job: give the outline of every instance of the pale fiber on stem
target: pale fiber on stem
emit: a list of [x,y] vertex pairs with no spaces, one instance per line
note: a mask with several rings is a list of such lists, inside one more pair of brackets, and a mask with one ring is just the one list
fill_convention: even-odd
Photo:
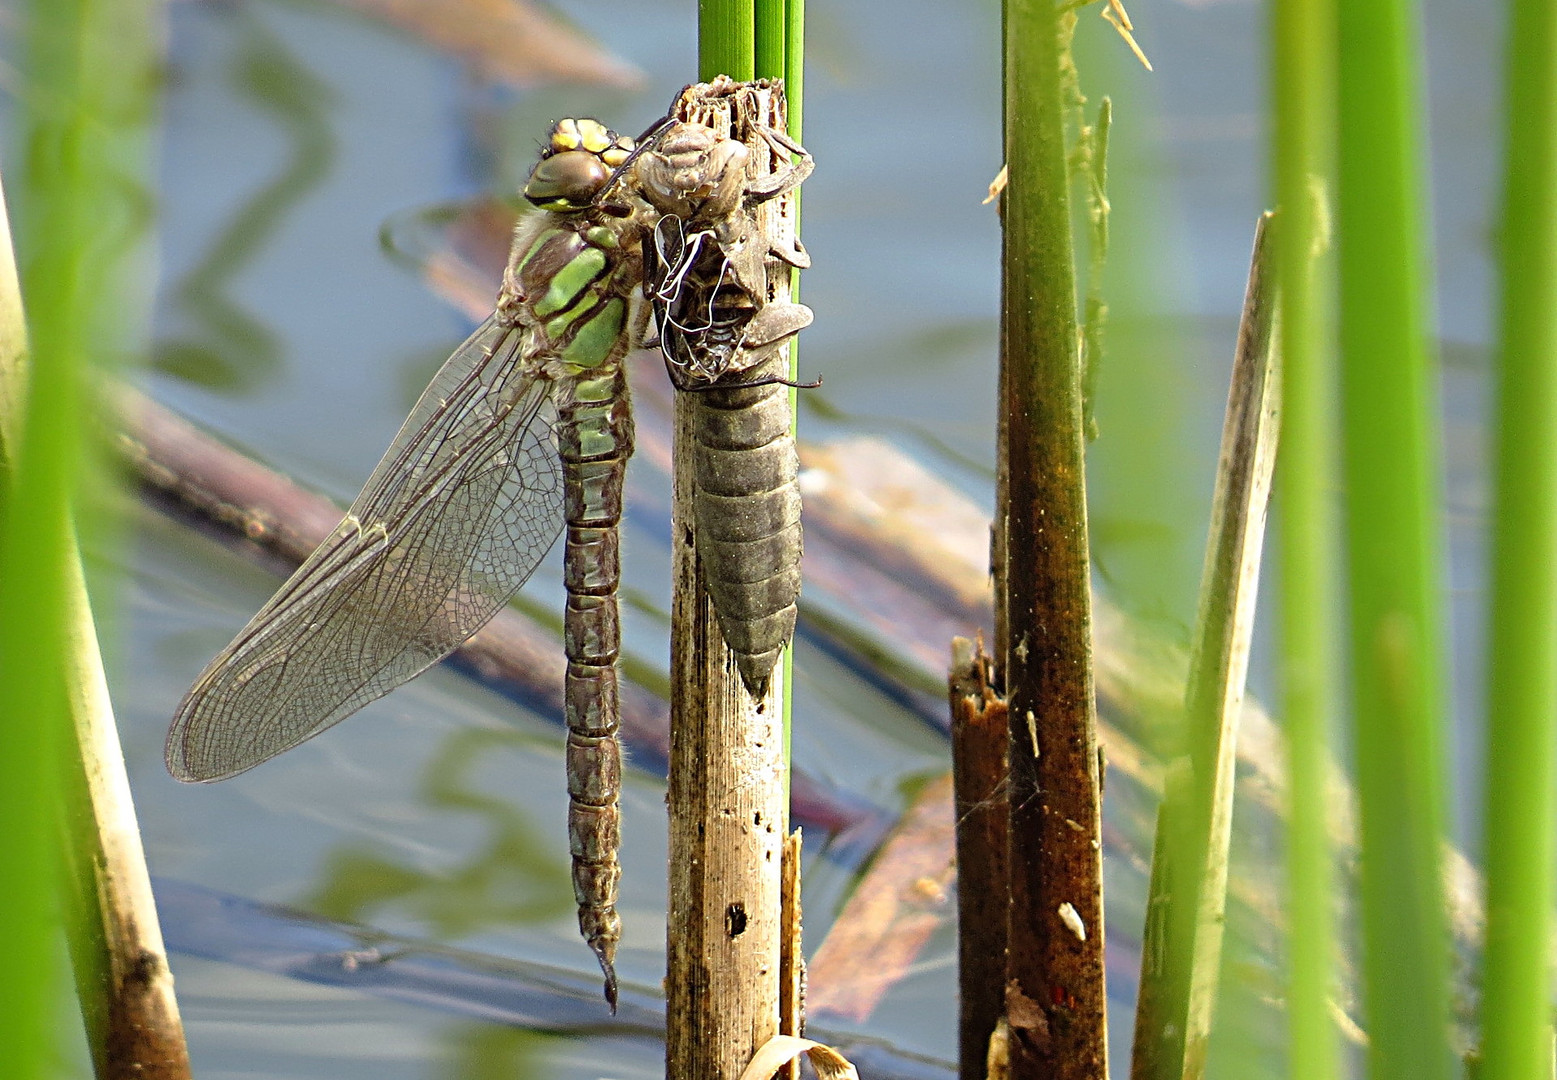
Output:
[[[801,830],[797,828],[786,838],[783,848],[781,892],[780,999],[779,1037],[798,1037],[802,1034],[806,1012],[807,966],[803,951],[802,929],[803,913],[801,900],[803,839]],[[779,1075],[787,1080],[802,1080],[798,1056],[788,1063]]]

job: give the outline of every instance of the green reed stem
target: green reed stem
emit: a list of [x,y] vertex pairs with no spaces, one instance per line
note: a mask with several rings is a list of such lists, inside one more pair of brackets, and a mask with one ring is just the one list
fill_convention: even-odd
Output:
[[786,0],[755,0],[754,22],[755,54],[754,76],[758,78],[782,78],[785,73],[785,54],[788,43],[786,31]]
[[1317,277],[1316,256],[1322,237],[1325,192],[1317,187],[1330,173],[1334,128],[1334,12],[1331,0],[1276,0],[1271,17],[1273,110],[1272,160],[1276,201],[1283,219],[1274,237],[1283,315],[1280,329],[1284,368],[1282,438],[1276,485],[1280,569],[1281,691],[1290,780],[1287,859],[1289,906],[1288,989],[1289,1075],[1314,1080],[1335,1078],[1338,1060],[1331,1004],[1335,932],[1331,916],[1334,873],[1327,835],[1325,782],[1337,695],[1336,650],[1332,647],[1338,565],[1334,539],[1335,431],[1333,422],[1336,374],[1324,336],[1328,315]]
[[[804,0],[699,0],[699,76],[705,81],[722,72],[738,79],[784,78],[788,115],[788,133],[798,141],[802,138]],[[790,644],[780,662],[786,762],[789,758],[794,646]],[[789,342],[789,376],[795,379],[798,366],[798,341]],[[799,301],[799,274],[791,273],[791,299]],[[798,393],[791,390],[792,429],[798,413]],[[793,194],[797,228],[800,215],[800,191]]]
[[756,29],[755,0],[699,0],[698,13],[699,60],[699,80],[707,82],[722,72],[737,80],[750,80],[756,76]]
[[[804,0],[756,0],[756,77],[761,78],[784,78],[788,134],[798,141],[802,140],[803,91],[804,87],[803,69]],[[793,643],[786,647],[780,662],[783,680],[783,716],[786,761],[790,760],[791,724],[793,677]],[[799,341],[792,339],[787,346],[790,379],[798,378]],[[800,276],[798,271],[790,271],[791,300],[798,302],[800,298]],[[799,392],[791,389],[790,396],[792,432],[798,420]],[[797,230],[800,222],[802,192],[797,189],[792,196]]]
[[1339,79],[1338,228],[1344,455],[1350,599],[1352,702],[1360,809],[1363,976],[1371,1074],[1377,1080],[1441,1080],[1449,1075],[1447,949],[1439,861],[1445,782],[1441,747],[1445,697],[1441,586],[1445,576],[1436,510],[1440,488],[1436,436],[1436,368],[1429,359],[1423,164],[1416,125],[1420,122],[1416,12],[1409,0],[1374,0],[1338,5]]
[[[788,132],[795,140],[803,142],[804,54],[805,0],[787,0],[785,24],[786,43],[782,72],[785,82],[788,107]],[[797,190],[796,197],[797,222],[801,195]]]
[[1557,8],[1541,0],[1514,0],[1508,49],[1505,133],[1501,330],[1497,372],[1497,440],[1487,672],[1486,840],[1487,928],[1481,1003],[1483,1080],[1503,1080],[1550,1075],[1552,1050],[1550,949],[1557,825],[1557,588],[1557,308]]
[[59,984],[54,887],[59,873],[56,768],[69,719],[66,598],[72,503],[81,455],[79,381],[91,318],[95,213],[101,208],[102,144],[93,121],[93,30],[101,31],[101,12],[81,0],[52,0],[34,4],[26,15],[27,92],[22,95],[28,154],[18,191],[25,244],[23,289],[31,304],[31,356],[25,374],[20,364],[28,332],[19,326],[5,328],[7,386],[1,397],[12,410],[1,429],[8,472],[0,489],[0,771],[0,923],[7,935],[7,975],[0,983],[0,1043],[6,1047],[6,1075],[27,1079],[51,1074],[55,1053],[53,1016]]

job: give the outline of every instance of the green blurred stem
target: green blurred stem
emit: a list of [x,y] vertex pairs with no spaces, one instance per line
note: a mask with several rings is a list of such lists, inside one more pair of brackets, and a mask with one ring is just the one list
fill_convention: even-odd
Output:
[[1172,766],[1159,811],[1146,925],[1131,1070],[1132,1080],[1197,1080],[1204,1076],[1221,973],[1238,733],[1252,639],[1265,524],[1280,425],[1280,352],[1274,346],[1280,308],[1272,274],[1270,237],[1281,230],[1269,212],[1258,223],[1225,416],[1185,702],[1188,759]]
[[1419,105],[1416,11],[1407,0],[1374,0],[1338,5],[1339,88],[1338,221],[1346,538],[1350,600],[1351,687],[1361,831],[1361,917],[1370,1074],[1376,1080],[1442,1080],[1450,1073],[1448,963],[1439,857],[1445,782],[1441,748],[1445,693],[1441,587],[1447,575],[1441,558],[1436,371],[1429,359],[1423,164],[1417,129],[1423,115]]
[[[53,893],[58,871],[55,768],[68,719],[66,595],[71,506],[80,459],[79,378],[89,317],[93,212],[100,206],[101,146],[92,139],[86,56],[92,13],[86,4],[49,0],[27,12],[27,164],[21,192],[30,247],[23,287],[33,299],[32,360],[24,390],[8,389],[4,400],[19,411],[5,421],[7,481],[0,489],[0,719],[0,923],[7,933],[7,974],[0,982],[0,1045],[5,1046],[6,1074],[24,1080],[47,1075],[54,1065],[57,925]],[[9,344],[20,348],[29,335],[19,328],[5,331]],[[19,361],[7,360],[8,374],[18,374]]]
[[1483,1080],[1507,1080],[1550,1075],[1552,1053],[1550,948],[1557,824],[1557,582],[1557,270],[1557,6],[1545,0],[1514,0],[1508,49],[1505,136],[1501,326],[1495,430],[1497,438],[1488,659],[1486,821],[1487,929],[1481,1002]]
[[[153,58],[158,12],[139,0],[46,0],[26,14],[25,164],[15,188],[23,280],[16,281],[8,222],[0,211],[0,432],[7,469],[0,481],[0,823],[0,924],[8,931],[7,976],[0,994],[0,1030],[8,1077],[54,1076],[59,1066],[55,961],[60,912],[65,911],[88,1043],[98,1075],[186,1080],[188,1065],[95,637],[75,539],[73,504],[81,479],[83,390],[90,355],[132,348],[138,319],[125,301],[126,265],[145,233],[147,196],[142,185],[146,129],[153,118]],[[30,327],[23,325],[22,289],[30,299]],[[60,875],[62,838],[70,877]],[[74,723],[75,753],[64,753]],[[63,904],[55,889],[66,879]]]
[[1280,331],[1284,364],[1283,435],[1276,484],[1279,574],[1280,688],[1290,780],[1287,859],[1289,906],[1288,988],[1289,1076],[1329,1080],[1337,1075],[1337,1043],[1331,1009],[1335,934],[1332,917],[1334,872],[1326,831],[1326,776],[1337,683],[1335,647],[1337,559],[1333,497],[1335,486],[1334,366],[1323,340],[1327,314],[1317,275],[1325,192],[1319,185],[1330,172],[1329,148],[1334,136],[1334,0],[1275,0],[1271,10],[1273,117],[1271,155],[1276,200],[1284,219],[1275,237],[1277,273],[1284,311]]

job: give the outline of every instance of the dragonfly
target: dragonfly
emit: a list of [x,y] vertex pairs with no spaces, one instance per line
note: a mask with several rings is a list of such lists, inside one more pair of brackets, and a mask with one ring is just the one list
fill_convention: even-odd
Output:
[[522,192],[535,209],[519,220],[493,313],[458,347],[433,378],[340,524],[203,672],[177,709],[166,743],[166,766],[180,781],[207,782],[232,777],[308,740],[436,663],[486,624],[526,582],[561,532],[564,536],[564,707],[571,874],[581,933],[602,967],[606,1001],[616,1009],[620,824],[618,527],[633,427],[623,357],[644,336],[650,311],[643,297],[644,243],[667,213],[701,225],[746,207],[745,147],[704,127],[665,117],[635,141],[591,119],[565,119],[555,123]]

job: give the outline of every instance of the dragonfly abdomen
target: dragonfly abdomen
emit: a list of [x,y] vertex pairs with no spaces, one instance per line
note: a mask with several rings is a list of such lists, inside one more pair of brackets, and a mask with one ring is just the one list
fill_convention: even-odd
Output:
[[621,763],[616,661],[620,650],[618,525],[621,515],[626,460],[632,451],[633,432],[626,380],[619,363],[628,346],[631,297],[643,274],[637,227],[629,219],[597,210],[595,203],[632,147],[594,121],[562,121],[555,125],[548,148],[524,189],[528,199],[550,212],[520,221],[498,305],[500,315],[523,327],[533,368],[552,382],[558,459],[562,474],[566,605],[564,610],[566,759],[572,877],[580,929],[605,974],[605,994],[614,1011],[617,999],[614,956],[622,931],[618,913]]
[[619,876],[621,755],[618,739],[618,690],[615,663],[621,647],[617,595],[620,573],[618,534],[626,459],[631,454],[633,434],[625,374],[614,362],[601,371],[562,381],[556,389],[559,457],[563,467],[564,517],[566,522],[564,644],[568,663],[565,679],[566,758],[572,876],[581,932],[599,960],[607,980],[606,994],[614,1009],[617,989],[612,961],[622,928],[616,909]]

